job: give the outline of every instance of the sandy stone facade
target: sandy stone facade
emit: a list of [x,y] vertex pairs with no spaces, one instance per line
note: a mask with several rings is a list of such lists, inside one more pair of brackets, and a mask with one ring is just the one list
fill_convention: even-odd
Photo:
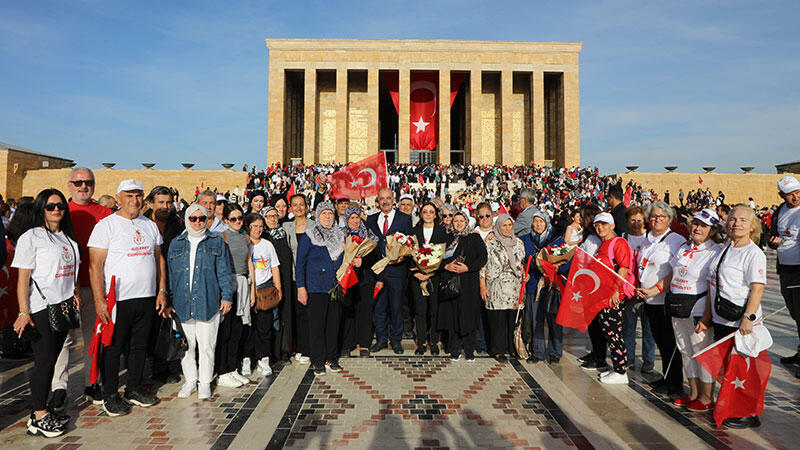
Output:
[[43,154],[21,147],[0,143],[0,193],[6,198],[16,198],[22,195],[23,189],[23,182],[29,172],[69,167],[74,164],[72,160]]
[[[580,165],[579,102],[579,59],[582,43],[466,41],[266,39],[269,56],[268,142],[267,163],[320,163],[354,161],[379,151],[386,151],[389,160],[399,162],[422,161],[446,164],[458,162],[515,165],[531,163],[567,167]],[[439,139],[437,149],[425,155],[413,155],[409,148],[409,105],[411,72],[438,72],[439,82],[438,105],[450,105],[449,84],[454,73],[464,77],[452,108],[439,108]],[[399,113],[384,106],[389,95],[382,77],[383,72],[395,72],[399,78]]]

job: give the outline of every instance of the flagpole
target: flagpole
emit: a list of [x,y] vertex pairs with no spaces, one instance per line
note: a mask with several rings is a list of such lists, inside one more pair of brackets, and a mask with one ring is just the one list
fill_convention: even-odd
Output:
[[[699,356],[711,349],[719,345],[728,340],[734,336],[738,330],[736,330],[728,335],[702,350],[692,356],[695,360]],[[761,321],[754,323],[753,327],[754,326],[761,325],[763,326],[763,322],[767,319],[782,311],[788,307],[785,306],[764,317]]]
[[[618,278],[631,286],[635,289],[637,287],[621,276],[616,272],[607,266],[601,261],[595,257],[582,249],[576,246],[576,250],[580,250],[581,251],[599,263],[608,270],[612,273]],[[632,268],[628,268],[628,270],[633,270]]]

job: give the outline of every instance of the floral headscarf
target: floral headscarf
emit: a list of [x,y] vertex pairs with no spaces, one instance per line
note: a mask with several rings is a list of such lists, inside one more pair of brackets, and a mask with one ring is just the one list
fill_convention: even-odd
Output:
[[500,242],[508,255],[509,262],[513,267],[517,267],[522,263],[516,255],[513,250],[518,239],[512,232],[512,236],[505,236],[502,232],[502,227],[509,219],[513,224],[513,220],[509,214],[502,214],[497,217],[494,228],[495,241]]
[[363,220],[361,220],[357,229],[351,229],[347,223],[350,217],[355,214],[361,218],[361,209],[357,206],[349,206],[345,211],[343,216],[345,220],[345,226],[340,229],[344,232],[345,237],[353,235],[357,235],[364,239],[370,239],[377,242],[380,239],[374,233],[366,227]]

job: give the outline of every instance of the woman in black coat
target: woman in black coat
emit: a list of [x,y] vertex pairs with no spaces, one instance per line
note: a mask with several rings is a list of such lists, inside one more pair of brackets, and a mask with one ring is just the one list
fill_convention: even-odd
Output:
[[[440,334],[437,327],[439,274],[443,265],[437,271],[427,274],[412,269],[410,276],[410,288],[414,302],[417,348],[414,354],[423,355],[425,351],[425,342],[427,338],[431,355],[439,355],[438,343],[440,338]],[[436,206],[431,202],[427,202],[422,205],[420,222],[414,227],[412,231],[420,245],[447,244],[450,240],[449,235],[443,226],[439,225],[437,219],[438,211]],[[422,283],[427,283],[428,296],[423,294]]]
[[266,225],[262,235],[266,239],[273,245],[280,263],[279,267],[283,297],[281,303],[273,310],[276,315],[274,319],[275,335],[273,342],[273,353],[278,360],[287,360],[291,353],[292,325],[292,304],[295,298],[294,294],[296,290],[292,288],[292,268],[294,264],[292,251],[289,246],[287,235],[284,229],[279,226],[279,212],[270,205],[263,209]]
[[468,363],[474,361],[475,333],[478,327],[480,311],[482,307],[482,300],[480,296],[480,271],[487,261],[487,253],[486,246],[478,233],[469,233],[468,219],[464,213],[458,211],[453,218],[453,241],[448,245],[443,263],[442,283],[455,276],[460,277],[460,295],[450,299],[441,299],[439,306],[439,328],[448,330],[448,341],[451,360],[458,361],[462,347]]

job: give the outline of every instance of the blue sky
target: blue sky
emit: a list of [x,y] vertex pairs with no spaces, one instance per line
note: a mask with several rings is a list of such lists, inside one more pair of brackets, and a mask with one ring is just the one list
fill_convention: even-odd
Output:
[[80,164],[98,168],[101,162],[116,161],[118,168],[139,168],[141,162],[156,162],[156,168],[179,168],[181,162],[197,162],[196,168],[217,169],[222,162],[265,164],[267,101],[267,54],[264,38],[391,38],[543,41],[583,41],[580,81],[582,165],[598,165],[603,173],[614,173],[633,163],[643,170],[662,171],[664,165],[677,165],[680,171],[699,171],[701,166],[716,166],[721,171],[737,171],[739,166],[756,166],[758,172],[774,172],[774,164],[800,159],[800,26],[800,1],[578,1],[292,2],[232,2],[0,1],[0,141],[74,159]]

